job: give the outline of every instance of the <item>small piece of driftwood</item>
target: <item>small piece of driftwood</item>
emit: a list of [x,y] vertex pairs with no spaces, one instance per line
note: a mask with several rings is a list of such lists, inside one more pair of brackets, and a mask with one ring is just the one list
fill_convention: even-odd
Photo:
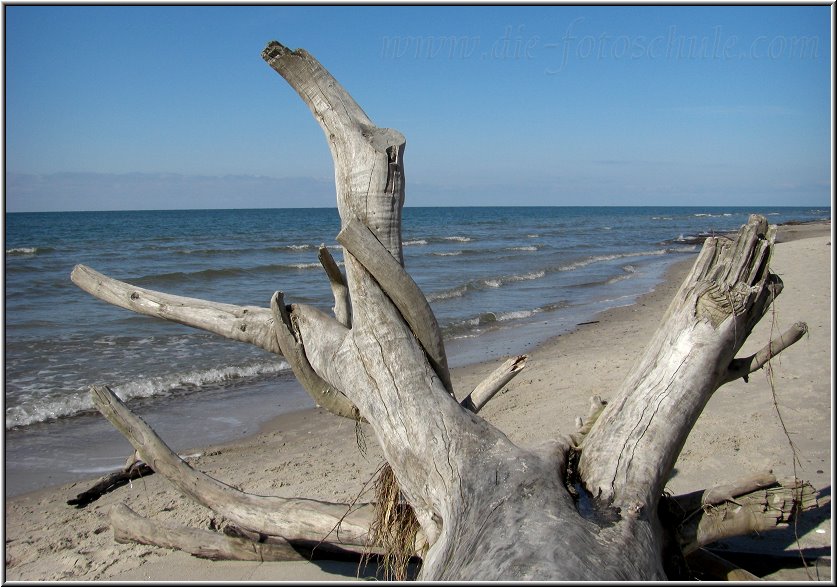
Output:
[[74,506],[79,509],[83,508],[97,500],[104,495],[113,491],[127,484],[132,480],[152,475],[154,472],[150,466],[138,458],[135,452],[128,459],[125,466],[120,470],[101,477],[95,484],[85,491],[79,494],[74,498],[67,501],[67,504]]

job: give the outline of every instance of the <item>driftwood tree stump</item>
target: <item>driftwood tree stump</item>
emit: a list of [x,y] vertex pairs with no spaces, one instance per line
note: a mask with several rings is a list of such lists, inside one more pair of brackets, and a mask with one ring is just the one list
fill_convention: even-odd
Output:
[[[733,238],[708,238],[691,272],[673,300],[645,354],[607,404],[595,397],[589,415],[575,434],[558,437],[537,448],[516,446],[499,430],[477,415],[479,408],[524,366],[524,356],[506,362],[460,404],[455,400],[440,330],[427,300],[402,266],[401,215],[404,196],[404,137],[395,130],[376,127],[340,84],[310,54],[271,42],[261,55],[303,98],[324,132],[333,156],[346,274],[342,275],[324,246],[319,254],[335,295],[334,316],[301,304],[285,305],[283,293],[277,291],[267,308],[241,307],[163,294],[116,281],[80,265],[73,270],[72,281],[96,297],[134,311],[194,326],[283,355],[314,400],[338,415],[370,423],[418,530],[408,537],[408,552],[422,558],[420,580],[647,580],[677,578],[683,557],[722,537],[780,526],[810,501],[811,487],[759,475],[713,495],[663,496],[664,485],[687,437],[714,390],[763,366],[768,359],[799,338],[806,328],[800,324],[753,357],[736,358],[736,354],[781,288],[781,281],[768,268],[776,229],[756,215]],[[194,470],[179,458],[105,386],[93,388],[98,408],[133,444],[143,461],[185,493],[241,528],[238,537],[207,536],[144,524],[122,508],[112,514],[120,540],[135,540],[219,556],[294,558],[289,546],[325,542],[359,553],[369,546],[375,503],[355,507],[318,501],[249,495]],[[242,547],[245,538],[274,537],[274,546]]]

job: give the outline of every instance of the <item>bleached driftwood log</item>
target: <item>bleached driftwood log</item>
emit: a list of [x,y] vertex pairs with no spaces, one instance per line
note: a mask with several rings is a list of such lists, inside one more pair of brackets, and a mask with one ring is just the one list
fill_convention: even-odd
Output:
[[[781,288],[781,281],[768,270],[775,232],[762,217],[753,216],[734,239],[708,238],[690,274],[673,301],[644,355],[608,404],[598,398],[576,436],[558,436],[539,447],[520,447],[474,412],[523,367],[525,357],[511,358],[460,404],[454,398],[441,334],[428,302],[402,266],[401,211],[404,199],[404,137],[395,130],[377,127],[325,68],[304,50],[292,51],[273,41],[262,56],[298,93],[322,128],[333,156],[341,229],[337,238],[344,248],[345,278],[325,259],[323,263],[334,289],[335,317],[302,305],[285,306],[281,293],[272,299],[271,310],[236,307],[168,296],[111,281],[82,266],[73,271],[73,280],[92,294],[123,307],[202,328],[284,355],[306,387],[333,392],[341,405],[329,409],[364,418],[371,425],[399,489],[421,527],[413,545],[422,558],[420,580],[653,580],[674,577],[684,551],[703,544],[712,534],[687,525],[671,513],[672,498],[663,497],[663,486],[689,433],[713,392],[722,384],[748,374],[793,341],[794,334],[768,345],[765,353],[752,358],[734,359],[739,349]],[[146,461],[186,493],[249,532],[279,536],[290,542],[318,538],[355,547],[364,542],[372,520],[368,505],[348,512],[335,504],[246,495],[184,465],[104,387],[96,387],[97,407],[129,438]],[[789,516],[808,502],[791,491]],[[771,525],[750,521],[734,529],[737,534]]]

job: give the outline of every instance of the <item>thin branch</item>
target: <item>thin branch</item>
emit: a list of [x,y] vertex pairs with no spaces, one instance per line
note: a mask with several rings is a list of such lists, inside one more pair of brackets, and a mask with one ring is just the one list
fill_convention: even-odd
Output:
[[241,306],[167,294],[138,287],[106,276],[84,265],[76,265],[71,274],[72,281],[83,290],[106,302],[141,314],[164,319],[211,332],[232,340],[249,343],[275,354],[281,354],[273,331],[273,319],[269,309],[250,306]]
[[142,459],[159,474],[165,477],[187,496],[243,528],[287,539],[314,540],[328,539],[334,528],[338,527],[336,535],[329,541],[361,546],[366,543],[371,514],[370,507],[361,506],[346,516],[346,505],[301,498],[284,498],[249,494],[216,480],[194,469],[177,456],[141,418],[132,413],[118,397],[106,386],[92,386],[91,390],[96,407],[129,441],[139,453]]
[[318,257],[324,269],[329,280],[335,302],[334,309],[335,318],[343,325],[349,329],[351,326],[351,309],[349,292],[344,275],[337,264],[326,246],[322,244],[319,249]]
[[153,469],[139,458],[135,450],[123,467],[119,470],[102,477],[88,489],[67,501],[67,505],[73,505],[80,510],[104,495],[113,491],[137,478],[146,477],[154,474]]
[[460,402],[463,407],[474,413],[479,412],[490,399],[515,377],[526,365],[527,355],[521,355],[511,358],[506,361],[479,383],[469,395]]
[[807,323],[797,322],[792,326],[777,339],[775,339],[756,353],[745,358],[734,359],[729,366],[723,384],[742,378],[747,381],[750,374],[762,368],[774,357],[801,339],[808,331]]

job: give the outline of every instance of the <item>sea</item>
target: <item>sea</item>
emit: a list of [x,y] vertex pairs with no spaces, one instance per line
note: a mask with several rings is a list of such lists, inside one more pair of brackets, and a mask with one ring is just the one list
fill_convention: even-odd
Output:
[[[33,213],[5,214],[4,326],[5,496],[104,474],[119,468],[133,449],[94,409],[88,387],[105,383],[148,421],[175,450],[184,451],[253,434],[272,417],[315,405],[294,379],[284,359],[252,346],[156,318],[140,316],[95,299],[69,281],[74,265],[83,264],[112,277],[151,290],[235,304],[268,307],[273,292],[283,290],[287,303],[307,303],[329,312],[334,299],[317,257],[318,246],[326,244],[340,264],[343,252],[335,240],[340,223],[336,208]],[[670,264],[696,255],[706,235],[735,231],[753,213],[764,214],[772,224],[830,219],[831,208],[793,207],[449,207],[439,208],[405,207],[402,233],[405,267],[427,297],[442,329],[451,366],[493,360],[524,352],[548,338],[568,332],[607,308],[630,304],[659,284]]]

